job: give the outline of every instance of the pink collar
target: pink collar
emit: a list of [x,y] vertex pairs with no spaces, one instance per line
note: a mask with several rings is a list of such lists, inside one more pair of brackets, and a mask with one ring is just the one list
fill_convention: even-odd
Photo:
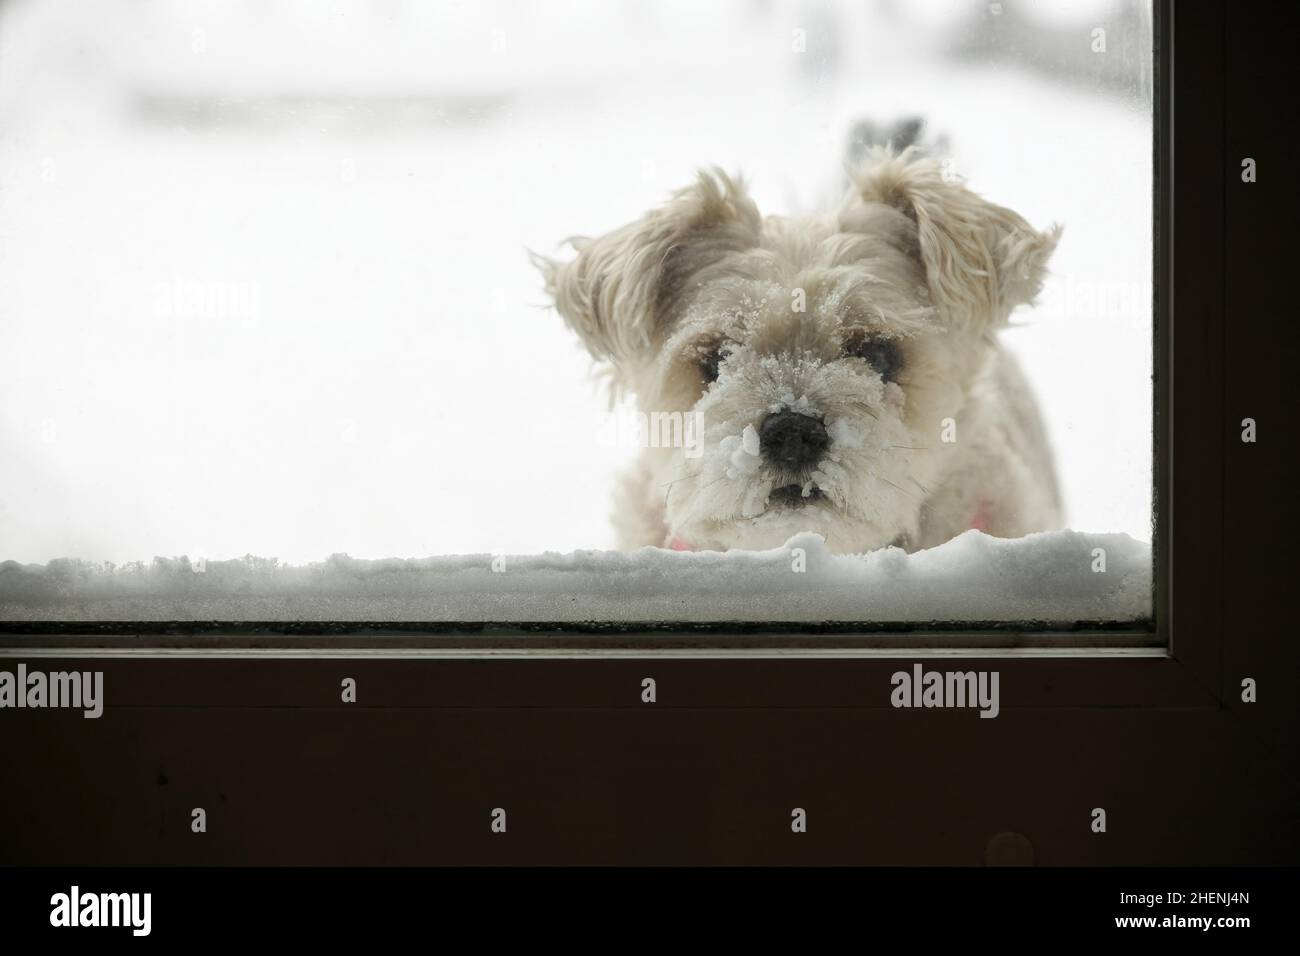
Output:
[[987,499],[981,499],[969,524],[969,529],[976,530],[987,533],[992,521],[992,505]]

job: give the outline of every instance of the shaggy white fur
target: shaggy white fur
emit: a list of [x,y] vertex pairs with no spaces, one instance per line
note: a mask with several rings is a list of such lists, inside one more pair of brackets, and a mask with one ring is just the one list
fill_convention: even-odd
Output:
[[818,531],[834,552],[861,552],[896,543],[913,550],[936,545],[973,526],[1006,538],[1060,527],[1062,513],[1050,451],[1031,393],[995,334],[1015,307],[1033,301],[1061,229],[1037,232],[1015,213],[981,198],[916,151],[877,148],[851,174],[852,187],[837,211],[799,219],[761,216],[740,179],[711,170],[643,218],[597,239],[572,240],[578,255],[567,263],[539,260],[558,311],[595,358],[610,365],[616,388],[634,393],[643,412],[697,412],[703,427],[703,454],[688,456],[683,448],[648,447],[617,491],[615,520],[624,549],[652,545],[689,549],[772,548],[799,531]]

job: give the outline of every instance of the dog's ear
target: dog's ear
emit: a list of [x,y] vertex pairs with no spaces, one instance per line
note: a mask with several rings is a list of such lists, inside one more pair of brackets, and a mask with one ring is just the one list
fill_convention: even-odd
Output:
[[701,173],[695,183],[675,193],[666,204],[630,224],[596,239],[570,239],[578,255],[566,264],[534,256],[543,273],[547,292],[568,325],[578,334],[594,358],[611,362],[620,373],[653,356],[672,325],[677,300],[695,272],[730,252],[754,247],[761,231],[761,216],[741,182],[716,169]]
[[848,172],[853,185],[840,215],[841,227],[852,232],[855,221],[861,218],[863,204],[881,204],[903,212],[916,226],[916,249],[926,276],[931,301],[944,317],[964,328],[985,329],[1002,325],[1015,306],[1031,302],[1041,289],[1048,262],[1062,229],[1054,225],[1044,232],[1036,231],[1017,213],[982,199],[949,174],[935,159],[924,158],[912,147],[896,155],[886,147],[872,150],[864,162]]

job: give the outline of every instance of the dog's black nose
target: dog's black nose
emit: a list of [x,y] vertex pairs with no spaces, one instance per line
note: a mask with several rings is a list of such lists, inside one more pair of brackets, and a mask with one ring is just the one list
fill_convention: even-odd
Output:
[[830,437],[823,423],[818,419],[799,413],[786,410],[769,415],[762,423],[759,430],[761,453],[772,463],[792,469],[802,468],[816,463],[830,444]]

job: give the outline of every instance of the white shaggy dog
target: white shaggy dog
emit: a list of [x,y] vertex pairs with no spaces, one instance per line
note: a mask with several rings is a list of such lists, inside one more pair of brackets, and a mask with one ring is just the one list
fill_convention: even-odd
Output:
[[[836,213],[814,218],[762,217],[740,181],[713,169],[641,219],[600,238],[572,240],[578,256],[567,263],[540,260],[554,305],[596,359],[611,364],[616,387],[633,392],[646,415],[681,412],[688,440],[646,450],[619,488],[615,521],[623,549],[650,545],[683,549],[769,548],[804,530],[820,532],[835,552],[859,552],[893,544],[912,550],[935,546],[972,527],[1008,537],[1060,527],[1061,509],[1050,451],[1030,390],[995,335],[1013,308],[1034,299],[1060,231],[1036,232],[1016,213],[983,200],[914,149],[875,148],[851,174],[852,187]],[[700,428],[694,456],[688,442],[695,424]]]

